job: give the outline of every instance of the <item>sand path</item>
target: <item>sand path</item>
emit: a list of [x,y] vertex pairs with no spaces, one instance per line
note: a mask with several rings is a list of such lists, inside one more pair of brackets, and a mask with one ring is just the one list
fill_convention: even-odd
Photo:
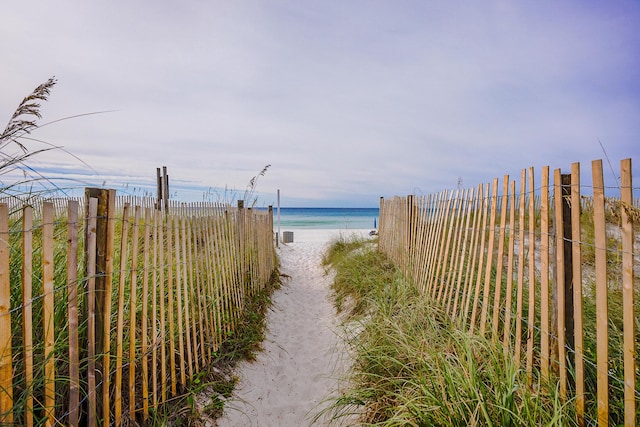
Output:
[[[323,406],[323,401],[337,390],[339,378],[345,370],[346,363],[338,333],[338,321],[330,299],[331,294],[330,287],[332,276],[327,274],[321,264],[322,256],[332,235],[328,233],[298,233],[295,243],[280,246],[281,273],[290,276],[273,295],[273,306],[267,318],[268,328],[263,350],[254,362],[240,364],[236,372],[240,379],[233,396],[225,405],[224,415],[218,422],[218,426],[261,426],[297,427],[311,425],[312,420]],[[327,421],[322,419],[312,425],[327,425]]]

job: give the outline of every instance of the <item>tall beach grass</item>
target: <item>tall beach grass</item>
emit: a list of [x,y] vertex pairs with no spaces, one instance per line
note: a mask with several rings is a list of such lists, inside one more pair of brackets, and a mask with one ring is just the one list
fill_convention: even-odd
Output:
[[380,426],[453,426],[485,425],[506,426],[547,425],[567,426],[576,424],[572,401],[562,403],[553,389],[548,394],[536,393],[537,388],[528,388],[525,372],[517,370],[514,362],[498,343],[460,331],[440,309],[403,278],[401,273],[372,244],[362,241],[341,239],[333,243],[325,258],[325,264],[337,270],[334,286],[336,308],[349,309],[345,337],[355,359],[348,377],[349,386],[343,394],[333,399],[328,409],[337,423],[348,414],[359,413],[363,425]]

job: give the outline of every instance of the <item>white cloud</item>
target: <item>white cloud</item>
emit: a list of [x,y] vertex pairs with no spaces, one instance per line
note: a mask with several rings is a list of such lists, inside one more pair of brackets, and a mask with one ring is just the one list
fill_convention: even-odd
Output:
[[[91,111],[112,110],[119,111],[61,122],[37,131],[38,137],[67,148],[100,172],[96,179],[118,188],[127,179],[154,182],[155,168],[166,164],[177,182],[196,187],[223,186],[244,189],[249,179],[269,163],[273,165],[258,187],[270,202],[279,187],[295,203],[376,205],[379,195],[408,194],[416,189],[430,193],[455,186],[460,176],[468,187],[531,166],[569,167],[570,163],[602,157],[598,137],[612,159],[635,156],[640,135],[640,87],[637,82],[640,8],[636,2],[485,2],[472,5],[410,1],[388,2],[369,1],[308,3],[284,0],[272,2],[152,2],[75,3],[19,2],[4,6],[0,51],[8,71],[0,81],[3,97],[0,116],[8,118],[21,98],[53,74],[60,79],[44,109],[45,121]],[[74,162],[67,155],[47,160],[59,166]]]

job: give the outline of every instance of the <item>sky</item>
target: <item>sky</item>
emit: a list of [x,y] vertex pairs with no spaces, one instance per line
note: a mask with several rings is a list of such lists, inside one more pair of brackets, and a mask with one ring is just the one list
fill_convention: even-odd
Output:
[[[154,194],[157,167],[167,166],[173,198],[184,201],[225,200],[243,195],[251,179],[270,164],[255,188],[259,206],[276,205],[276,192],[280,189],[282,206],[337,207],[376,207],[380,197],[433,193],[458,187],[471,188],[507,174],[518,180],[522,168],[548,166],[568,173],[573,162],[580,162],[584,175],[594,159],[605,159],[607,180],[613,180],[622,158],[634,158],[634,177],[640,169],[640,1],[506,1],[356,0],[122,1],[97,2],[25,0],[3,4],[0,31],[0,121],[8,122],[21,99],[53,75],[58,80],[42,110],[41,127],[30,134],[34,141],[23,141],[32,150],[51,146],[62,147],[31,157],[29,167],[71,191],[90,185],[117,189],[119,194]],[[0,178],[6,184],[12,177],[7,174]]]

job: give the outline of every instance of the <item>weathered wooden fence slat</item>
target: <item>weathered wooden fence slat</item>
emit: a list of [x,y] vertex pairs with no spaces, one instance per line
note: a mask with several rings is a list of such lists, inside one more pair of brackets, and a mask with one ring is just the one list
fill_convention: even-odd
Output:
[[573,163],[571,169],[571,200],[572,210],[571,214],[572,222],[572,256],[575,261],[573,265],[573,279],[574,283],[573,292],[574,314],[574,332],[575,356],[574,360],[575,366],[575,392],[577,421],[580,426],[584,426],[585,404],[585,382],[583,318],[582,286],[576,286],[576,284],[582,284],[581,252],[581,226],[580,219],[581,213],[578,207],[581,206],[580,173],[580,167],[579,163]]
[[[25,425],[32,426],[34,422],[33,416],[34,408],[33,386],[34,374],[33,333],[33,260],[32,256],[22,256],[22,305],[23,327],[23,346],[24,368],[26,396],[25,413]],[[23,226],[22,231],[23,235],[22,250],[23,254],[33,254],[33,208],[27,205],[23,210]],[[70,331],[71,329],[71,317],[70,319]]]
[[80,409],[80,394],[81,390],[80,377],[80,355],[79,328],[78,269],[78,245],[79,229],[78,210],[79,204],[75,201],[69,201],[67,209],[67,239],[68,243],[67,254],[67,270],[68,328],[69,340],[68,344],[69,364],[69,410],[68,423],[71,427],[79,425]]
[[33,201],[32,205],[23,207],[15,204],[11,216],[7,204],[0,204],[0,425],[118,425],[148,422],[151,411],[184,391],[200,371],[206,369],[224,339],[235,331],[247,299],[268,284],[276,267],[273,234],[272,210],[237,209],[219,204],[178,204],[168,202],[165,211],[153,210],[154,202],[142,198],[116,197],[114,190],[86,189],[82,209],[76,200]]
[[591,166],[591,184],[582,196],[579,163],[571,164],[571,175],[555,169],[551,178],[548,166],[542,167],[539,184],[535,180],[534,168],[522,169],[519,184],[504,176],[500,192],[498,179],[470,190],[445,191],[419,197],[396,197],[380,199],[379,249],[397,264],[416,288],[468,332],[486,336],[501,344],[505,353],[512,355],[518,369],[522,367],[528,384],[546,394],[557,390],[559,399],[574,403],[578,425],[636,424],[638,415],[637,354],[636,320],[639,316],[634,292],[640,284],[634,274],[637,226],[639,221],[638,199],[633,197],[631,158],[620,162],[620,182],[608,187],[604,183],[602,161],[596,159]]
[[636,425],[636,407],[636,351],[635,332],[636,326],[634,312],[635,301],[634,290],[634,237],[633,222],[630,212],[633,201],[632,193],[633,189],[631,159],[621,160],[621,216],[622,272],[623,302],[623,323],[624,327],[623,336],[624,390],[625,416],[624,420],[626,425]]

